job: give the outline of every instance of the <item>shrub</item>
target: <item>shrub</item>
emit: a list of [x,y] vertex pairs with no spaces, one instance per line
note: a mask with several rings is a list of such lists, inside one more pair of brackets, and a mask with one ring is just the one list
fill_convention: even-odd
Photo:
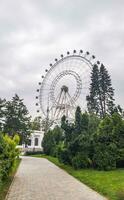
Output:
[[11,138],[7,135],[3,136],[1,133],[0,138],[0,165],[1,163],[0,168],[0,175],[1,181],[6,178],[9,174],[13,166],[14,166],[15,160],[19,155],[19,151],[16,147],[16,145],[17,145],[19,141],[19,137],[16,135],[12,138]]
[[95,148],[94,157],[93,155],[93,160],[94,166],[100,170],[108,170],[115,169],[116,167],[116,150],[117,152],[116,146],[115,144],[111,144],[107,146],[103,144],[97,144],[97,146]]
[[124,147],[123,149],[119,149],[118,151],[117,162],[117,167],[120,168],[124,168]]
[[25,154],[26,156],[31,155],[38,155],[43,154],[43,151],[26,151]]
[[74,157],[72,159],[72,167],[73,165],[74,169],[87,168],[91,165],[92,161],[91,161],[89,157],[88,159],[88,156],[84,154],[80,153],[79,153]]
[[43,152],[48,155],[55,156],[57,155],[57,146],[58,146],[60,141],[62,141],[63,137],[61,127],[60,129],[57,125],[53,130],[49,130],[46,134],[45,132],[42,143],[43,148]]
[[65,164],[70,164],[70,160],[69,155],[67,147],[66,149],[63,145],[59,145],[61,146],[58,146],[57,156],[60,162],[64,163]]

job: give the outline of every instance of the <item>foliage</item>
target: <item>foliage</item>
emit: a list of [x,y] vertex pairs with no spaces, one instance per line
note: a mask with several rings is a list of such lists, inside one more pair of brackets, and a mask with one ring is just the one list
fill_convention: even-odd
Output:
[[112,114],[114,110],[114,90],[112,87],[110,75],[109,75],[107,70],[103,64],[101,64],[100,68],[100,70],[96,64],[93,67],[91,75],[90,93],[87,97],[87,103],[88,109],[90,113],[94,113],[98,115],[102,118],[107,114]]
[[52,130],[50,130],[46,133],[45,133],[42,143],[43,149],[45,154],[50,155],[56,156],[57,154],[57,144],[58,146],[61,140],[62,142],[63,137],[62,130],[57,126]]
[[75,155],[72,159],[72,166],[75,168],[73,169],[87,168],[90,166],[91,162],[91,160],[89,159],[87,154],[83,153],[79,152],[81,153],[77,153],[76,156]]
[[6,198],[6,194],[7,196],[8,191],[13,180],[14,176],[21,161],[21,159],[16,159],[13,167],[12,168],[11,172],[8,177],[4,180],[2,182],[0,185],[0,200],[5,200]]
[[67,121],[65,116],[63,116],[61,120],[61,128],[63,129],[64,133],[64,139],[65,145],[69,146],[68,145],[70,141],[71,141],[74,136],[73,137],[72,133],[74,129],[74,124],[72,124],[70,123],[69,125],[68,121]]
[[31,130],[39,130],[40,132],[41,126],[41,118],[39,117],[35,117],[33,121],[31,121]]
[[58,145],[58,150],[57,148],[58,152],[57,150],[57,156],[60,162],[64,163],[65,164],[70,164],[70,160],[68,150],[63,144],[59,144],[61,145]]
[[124,160],[124,122],[121,117],[118,113],[115,113],[111,116],[113,117],[107,116],[99,123],[97,134],[95,137],[94,153],[94,157],[93,159],[95,164],[99,169],[103,169],[107,170],[111,169],[116,168],[116,164],[121,160]]
[[6,178],[9,174],[15,162],[15,160],[19,155],[19,151],[16,147],[19,142],[19,137],[20,136],[16,135],[12,138],[11,139],[8,135],[2,136],[4,135],[0,134],[0,177],[1,181]]
[[104,170],[111,170],[116,168],[116,155],[117,149],[116,145],[112,144],[106,146],[101,144],[96,144],[99,145],[95,147],[95,149],[93,159],[94,165],[97,169]]
[[5,99],[1,99],[0,97],[0,131],[4,130],[3,129],[4,121],[4,116],[5,110],[6,100]]
[[88,168],[92,167],[96,168],[100,170],[108,170],[115,169],[117,166],[124,167],[124,122],[122,117],[116,112],[111,115],[107,115],[102,119],[98,118],[95,114],[82,113],[78,106],[75,115],[75,119],[74,123],[69,123],[63,115],[61,122],[61,128],[57,127],[54,129],[47,132],[44,137],[43,142],[44,153],[48,155],[57,156],[60,162],[72,165],[75,169],[82,168]]
[[40,155],[44,152],[40,151],[26,151],[25,154],[26,156],[31,155]]
[[5,117],[4,129],[4,133],[8,133],[10,136],[14,136],[17,132],[18,133],[20,137],[20,141],[21,143],[27,140],[29,135],[30,135],[30,119],[28,111],[26,107],[23,102],[23,99],[20,99],[18,95],[16,94],[12,99],[12,101],[10,101],[6,102]]

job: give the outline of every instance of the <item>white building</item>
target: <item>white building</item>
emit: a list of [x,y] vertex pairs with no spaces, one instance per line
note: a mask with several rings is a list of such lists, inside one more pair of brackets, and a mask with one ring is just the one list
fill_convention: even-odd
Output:
[[45,132],[41,131],[34,130],[31,134],[31,135],[29,139],[28,145],[22,144],[24,145],[18,145],[18,149],[19,148],[25,151],[42,151],[43,150],[42,146],[42,142],[44,134],[44,133]]
[[42,151],[42,142],[44,134],[44,132],[43,131],[39,131],[35,130],[36,131],[33,131],[30,137],[28,147],[29,148],[33,149],[33,148],[37,149],[41,149]]

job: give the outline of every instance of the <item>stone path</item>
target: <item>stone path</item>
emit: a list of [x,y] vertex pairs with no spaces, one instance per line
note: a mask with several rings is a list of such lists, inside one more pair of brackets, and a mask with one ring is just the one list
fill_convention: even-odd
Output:
[[7,196],[7,200],[106,200],[106,199],[97,193],[68,174],[64,171],[53,164],[46,159],[42,158],[24,157],[22,157],[22,161],[17,172],[13,182],[10,188],[9,192]]

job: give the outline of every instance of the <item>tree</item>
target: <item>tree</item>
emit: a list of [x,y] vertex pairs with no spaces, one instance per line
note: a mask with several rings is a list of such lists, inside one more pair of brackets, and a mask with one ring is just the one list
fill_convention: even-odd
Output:
[[90,90],[90,94],[86,97],[87,101],[87,104],[89,112],[92,113],[99,115],[102,119],[106,114],[112,114],[114,110],[114,90],[112,87],[110,75],[109,75],[107,70],[103,64],[102,63],[99,70],[97,65],[94,65],[91,74],[91,79]]
[[44,153],[46,153],[48,155],[57,156],[57,147],[59,144],[63,139],[63,132],[61,128],[57,126],[52,130],[49,130],[48,132],[44,134],[44,137],[42,143]]
[[98,65],[95,64],[92,69],[91,76],[90,92],[90,94],[86,97],[87,101],[87,104],[88,110],[91,114],[92,113],[98,114],[99,112],[99,105],[100,107],[99,102],[99,72]]
[[107,70],[103,64],[101,64],[100,70],[100,74],[99,74],[100,76],[99,81],[100,85],[99,83],[100,89],[100,100],[101,110],[100,112],[102,117],[105,116],[106,113],[112,114],[114,109],[114,89],[112,87],[110,75],[109,75]]
[[81,128],[82,116],[80,107],[78,106],[75,113],[75,131],[74,132],[78,134],[82,133],[81,132]]
[[14,136],[17,132],[19,134],[21,143],[25,141],[25,143],[30,133],[30,117],[27,109],[23,102],[23,99],[20,99],[18,95],[16,93],[15,95],[12,99],[12,100],[7,102],[6,105],[5,117],[4,132],[10,135],[10,136]]
[[106,116],[100,123],[98,127],[98,130],[94,138],[94,149],[93,162],[95,167],[101,170],[109,170],[114,169],[116,168],[117,152],[117,143],[115,137],[114,133],[113,135],[113,130],[114,126],[113,121],[111,116]]
[[71,141],[74,136],[73,137],[74,124],[68,123],[68,119],[67,121],[65,116],[63,116],[61,120],[61,127],[64,131],[64,135],[65,139],[64,138],[65,144],[67,147],[69,143]]
[[124,167],[124,121],[121,115],[120,114],[115,112],[112,116],[113,125],[113,129],[112,132],[114,136],[118,151],[117,152],[117,165],[120,167]]
[[70,142],[68,146],[68,150],[71,158],[71,163],[74,168],[76,168],[89,167],[91,164],[91,160],[89,156],[90,155],[90,151],[91,143],[89,135],[89,117],[87,113],[86,112],[82,114],[80,108],[81,107],[77,107],[77,109],[75,115],[75,130],[74,128],[73,133],[75,136]]
[[40,132],[41,126],[41,118],[39,117],[35,117],[33,121],[31,123],[31,130],[39,130]]
[[4,98],[3,101],[0,97],[0,131],[2,131],[4,122],[5,115],[5,111],[6,101]]
[[124,110],[120,107],[122,106],[118,105],[114,107],[114,113],[118,113],[123,119],[124,117]]

